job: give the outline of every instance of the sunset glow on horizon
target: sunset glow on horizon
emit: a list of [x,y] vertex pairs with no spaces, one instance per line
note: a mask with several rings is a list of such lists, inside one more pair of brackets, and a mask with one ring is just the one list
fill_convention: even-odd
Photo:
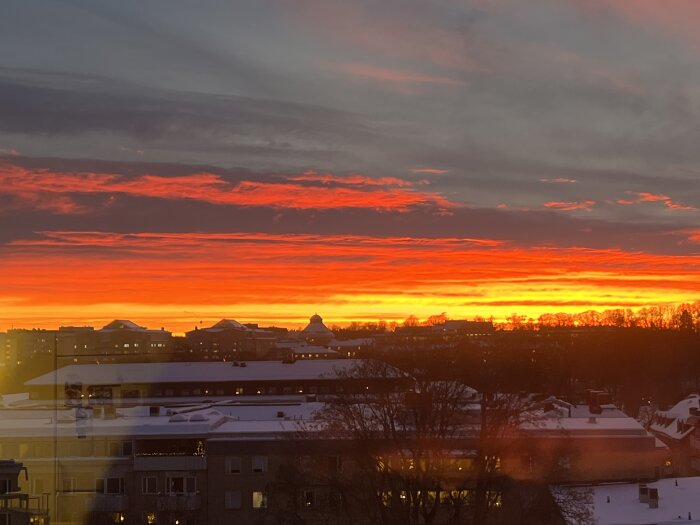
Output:
[[386,238],[345,235],[297,235],[202,233],[115,233],[73,232],[41,232],[36,239],[16,241],[6,244],[0,266],[0,284],[5,293],[0,305],[0,326],[55,328],[59,325],[102,325],[114,318],[129,318],[149,326],[183,332],[199,324],[226,318],[294,328],[304,325],[310,313],[322,312],[330,322],[341,325],[354,321],[402,321],[410,315],[423,318],[446,311],[450,318],[494,317],[499,321],[514,313],[536,319],[544,313],[625,308],[636,309],[660,304],[692,302],[700,295],[696,256],[642,254],[613,249],[534,247],[523,249],[493,240],[446,238]]

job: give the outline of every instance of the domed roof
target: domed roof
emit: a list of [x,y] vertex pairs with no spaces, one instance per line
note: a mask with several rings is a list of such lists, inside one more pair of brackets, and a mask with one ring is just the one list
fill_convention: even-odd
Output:
[[228,319],[222,319],[211,327],[209,329],[221,330],[230,329],[243,330],[247,330],[247,327],[238,322],[234,320]]
[[314,315],[310,317],[310,323],[302,330],[302,334],[303,334],[307,337],[319,338],[318,337],[332,338],[333,334],[331,330],[323,323],[323,319],[318,314],[314,314]]

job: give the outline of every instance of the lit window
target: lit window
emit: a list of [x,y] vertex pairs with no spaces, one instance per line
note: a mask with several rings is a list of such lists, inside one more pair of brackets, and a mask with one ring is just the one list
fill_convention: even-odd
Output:
[[264,492],[258,491],[254,491],[252,494],[252,507],[255,509],[263,509],[267,508],[267,496]]
[[307,508],[309,508],[314,507],[315,503],[315,495],[313,490],[305,490],[303,493],[303,506]]

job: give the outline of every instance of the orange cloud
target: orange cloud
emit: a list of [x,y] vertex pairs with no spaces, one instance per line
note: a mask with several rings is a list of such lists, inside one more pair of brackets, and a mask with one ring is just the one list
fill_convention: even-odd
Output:
[[700,256],[678,256],[577,248],[520,248],[496,239],[381,237],[334,235],[274,235],[262,233],[173,233],[45,232],[37,238],[0,246],[0,325],[55,326],[60,323],[99,323],[114,317],[134,317],[147,324],[180,331],[191,328],[195,322],[229,316],[252,321],[298,326],[312,311],[332,312],[335,323],[358,318],[400,320],[412,313],[423,318],[437,311],[447,311],[452,318],[489,314],[503,319],[514,311],[533,317],[550,310],[575,312],[582,306],[604,309],[623,306],[633,308],[657,303],[693,301],[700,292]]
[[689,230],[685,230],[676,232],[677,234],[686,236],[688,241],[700,244],[700,229],[693,229]]
[[661,202],[669,209],[677,211],[696,211],[699,209],[690,205],[683,204],[673,200],[671,197],[661,194],[655,194],[647,192],[628,192],[628,194],[637,196],[633,199],[619,199],[614,202],[620,205],[630,205],[642,203],[648,203]]
[[[11,165],[0,165],[0,193],[18,197],[24,204],[58,202],[55,195],[104,194],[120,193],[131,196],[181,200],[196,200],[219,205],[252,206],[305,209],[364,208],[397,211],[405,211],[414,206],[429,205],[445,209],[452,208],[456,205],[437,193],[423,192],[405,187],[400,179],[374,179],[358,176],[354,179],[336,178],[335,182],[353,183],[358,187],[331,187],[324,185],[311,187],[292,182],[241,181],[233,184],[215,174],[203,173],[181,176],[144,175],[134,178],[127,178],[116,174],[57,172],[41,169],[29,169]],[[299,180],[326,182],[331,180],[321,181],[317,175],[301,175]],[[64,197],[63,213],[69,213],[68,197]]]
[[444,174],[449,172],[450,171],[445,169],[431,168],[416,168],[410,170],[414,173],[431,174]]
[[303,181],[327,183],[333,183],[346,185],[367,186],[391,186],[406,187],[414,185],[413,182],[393,177],[387,177],[373,178],[358,174],[343,176],[338,176],[328,173],[320,174],[313,171],[307,171],[302,174],[285,176],[285,180],[298,181]]
[[587,211],[591,211],[592,207],[597,203],[593,200],[585,200],[583,201],[552,201],[544,203],[544,207],[552,209],[556,209],[564,211],[583,210]]

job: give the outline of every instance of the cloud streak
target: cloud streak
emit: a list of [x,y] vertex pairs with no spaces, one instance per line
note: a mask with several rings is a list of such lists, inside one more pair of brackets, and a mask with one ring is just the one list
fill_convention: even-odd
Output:
[[543,207],[550,209],[554,209],[564,211],[571,211],[582,210],[590,212],[595,205],[596,205],[596,201],[592,200],[585,200],[581,201],[550,201],[545,203]]
[[[279,182],[244,180],[230,183],[219,175],[211,173],[197,173],[179,176],[143,175],[130,178],[118,174],[57,172],[44,169],[31,169],[9,164],[0,165],[0,194],[17,197],[17,206],[41,206],[62,213],[82,212],[79,205],[70,200],[71,196],[86,194],[115,194],[173,200],[195,200],[217,205],[248,206],[300,209],[364,208],[403,212],[415,206],[434,206],[444,211],[457,205],[436,193],[418,191],[408,187],[408,183],[395,178],[375,179],[362,176],[336,177],[331,175],[323,176],[308,173],[294,177],[286,177],[291,182]],[[296,183],[300,181],[323,183],[315,186]],[[337,186],[328,187],[327,182],[336,182]]]
[[697,207],[690,205],[681,203],[666,195],[646,192],[627,192],[635,198],[619,199],[614,202],[620,205],[631,205],[643,203],[662,203],[667,208],[673,211],[698,211]]

